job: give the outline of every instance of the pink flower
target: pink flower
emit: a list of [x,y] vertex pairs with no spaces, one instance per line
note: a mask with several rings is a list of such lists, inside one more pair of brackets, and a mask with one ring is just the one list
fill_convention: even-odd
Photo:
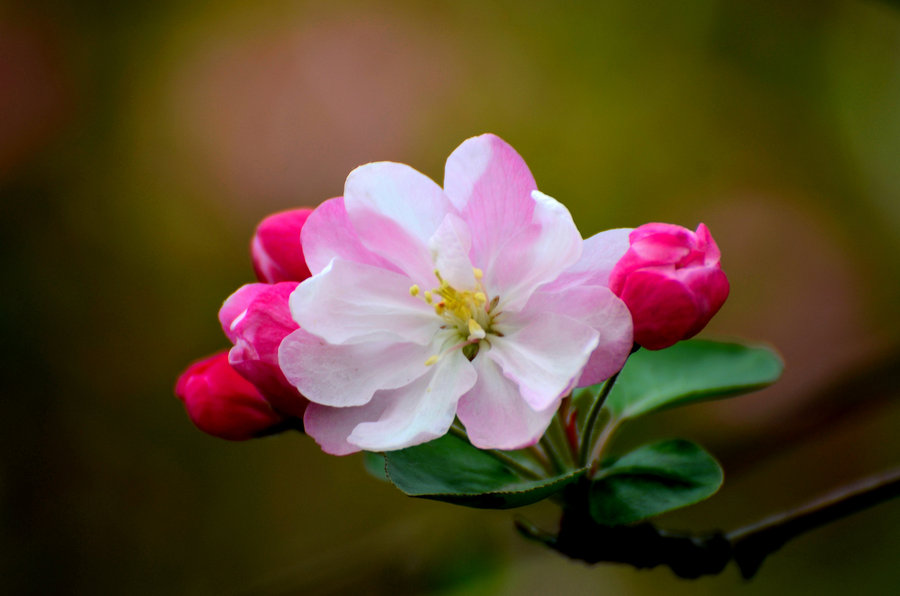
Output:
[[183,403],[192,422],[201,430],[211,435],[229,440],[246,440],[265,434],[284,421],[284,417],[275,412],[256,387],[240,375],[229,365],[227,353],[219,352],[193,364],[179,377],[175,389],[175,394]]
[[301,281],[311,275],[305,261],[300,240],[301,230],[312,210],[301,208],[273,214],[265,218],[258,226],[251,243],[251,253],[254,269],[260,282],[273,283],[285,281]]
[[705,326],[726,300],[730,285],[720,267],[720,251],[705,225],[701,223],[695,232],[677,225],[650,222],[635,229],[629,235],[630,247],[614,268],[610,277],[610,287],[628,306],[634,319],[634,341],[647,349],[658,350],[695,335]]
[[429,441],[446,433],[457,415],[476,447],[512,449],[534,444],[544,432],[560,402],[575,386],[598,383],[621,368],[632,346],[632,325],[627,306],[608,289],[609,271],[627,249],[627,231],[613,230],[583,240],[565,207],[537,190],[534,179],[520,156],[498,136],[484,135],[467,140],[447,159],[444,188],[402,163],[379,162],[358,167],[347,179],[344,197],[326,201],[311,214],[302,232],[302,249],[313,276],[300,284],[290,297],[290,311],[300,327],[281,343],[278,359],[288,381],[311,401],[304,418],[306,430],[329,454],[393,450]]
[[298,417],[303,417],[307,402],[287,380],[278,365],[278,348],[282,340],[299,327],[289,311],[288,298],[299,282],[283,282],[274,284],[254,283],[242,286],[224,302],[219,312],[219,318],[226,336],[234,345],[228,353],[228,361],[237,372],[254,385],[278,411]]

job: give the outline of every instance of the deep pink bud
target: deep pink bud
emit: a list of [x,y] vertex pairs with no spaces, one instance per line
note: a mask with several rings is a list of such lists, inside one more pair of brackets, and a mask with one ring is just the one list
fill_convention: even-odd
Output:
[[625,302],[632,314],[635,342],[648,349],[658,350],[695,335],[705,326],[726,300],[730,285],[720,267],[720,252],[706,226],[701,223],[695,232],[677,225],[650,222],[637,228],[629,234],[630,247],[610,273],[610,289]]
[[301,281],[311,276],[303,254],[300,237],[302,228],[313,209],[300,208],[273,214],[263,219],[258,226],[251,243],[251,252],[254,269],[259,280],[266,283],[275,283],[285,281]]
[[254,283],[242,286],[224,302],[219,312],[219,319],[225,333],[235,346],[229,351],[229,361],[232,367],[257,387],[276,410],[301,418],[308,402],[286,379],[278,364],[278,347],[285,337],[299,327],[290,314],[288,299],[299,282],[282,282],[277,284]]
[[230,366],[226,352],[219,352],[189,366],[178,379],[175,388],[175,394],[183,403],[192,422],[201,430],[211,435],[229,440],[246,440],[264,434],[273,427],[284,421],[284,417],[273,409],[257,389]]

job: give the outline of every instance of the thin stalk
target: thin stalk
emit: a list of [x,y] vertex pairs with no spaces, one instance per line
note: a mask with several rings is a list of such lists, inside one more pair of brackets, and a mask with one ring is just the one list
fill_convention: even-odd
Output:
[[[502,451],[491,449],[480,450],[486,453],[516,472],[524,478],[532,480],[540,479],[541,475],[526,467]],[[449,429],[449,433],[468,442],[468,436],[464,430],[453,424]]]
[[538,443],[527,448],[526,450],[530,455],[532,460],[538,462],[543,470],[549,475],[553,475],[554,471],[551,463],[546,453]]
[[559,473],[565,472],[567,469],[563,455],[562,455],[549,437],[549,432],[547,432],[540,439],[539,443],[548,455],[555,471]]
[[577,455],[573,453],[571,445],[568,440],[559,412],[557,412],[553,417],[546,433],[549,439],[562,455],[566,469],[574,469],[576,466],[576,459]]
[[593,402],[588,412],[582,436],[582,440],[579,460],[582,465],[588,465],[591,460],[589,457],[593,447],[593,438],[596,431],[595,427],[603,406],[619,375],[618,371],[604,383],[597,397]]
[[607,423],[592,449],[585,465],[590,464],[590,468],[588,472],[588,477],[593,477],[599,466],[603,451],[609,443],[612,436],[620,424],[620,420],[610,420]]

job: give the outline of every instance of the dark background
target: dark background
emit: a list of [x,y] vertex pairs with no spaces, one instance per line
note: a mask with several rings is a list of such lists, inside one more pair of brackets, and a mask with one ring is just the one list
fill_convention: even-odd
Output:
[[[4,408],[0,468],[0,589],[6,593],[161,594],[311,594],[330,593],[883,594],[900,586],[900,503],[889,503],[796,540],[767,562],[755,582],[743,584],[733,568],[718,578],[685,583],[668,572],[576,564],[520,539],[511,528],[511,512],[476,511],[408,498],[365,474],[359,457],[333,458],[298,434],[233,445],[194,430],[171,389],[187,362],[227,345],[215,318],[220,301],[252,276],[247,247],[254,225],[267,213],[340,195],[346,173],[363,162],[387,159],[408,163],[440,181],[445,157],[467,136],[494,131],[520,150],[543,190],[569,206],[583,234],[651,221],[709,225],[722,250],[733,294],[703,336],[768,342],[782,351],[788,367],[780,384],[759,394],[663,413],[627,428],[621,445],[651,437],[691,437],[722,458],[727,478],[724,490],[708,502],[660,520],[670,528],[733,528],[900,461],[898,382],[900,334],[900,14],[891,3],[868,1],[664,2],[398,2],[387,7],[363,2],[12,1],[0,5],[0,215]],[[523,513],[552,528],[555,510],[543,503]]]

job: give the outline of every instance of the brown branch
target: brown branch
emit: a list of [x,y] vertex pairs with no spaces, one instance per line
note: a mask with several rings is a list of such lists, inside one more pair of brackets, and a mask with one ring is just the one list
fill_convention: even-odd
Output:
[[745,578],[752,577],[767,556],[776,551],[793,538],[814,529],[894,498],[900,496],[900,467],[883,474],[872,476],[832,492],[799,508],[769,517],[749,526],[736,530],[725,535],[732,546],[733,557]]
[[900,496],[900,467],[886,473],[870,477],[836,490],[801,507],[773,516],[729,533],[715,532],[697,536],[663,530],[648,523],[626,526],[605,526],[597,523],[590,516],[588,505],[588,484],[584,482],[571,487],[566,494],[566,508],[561,519],[559,532],[555,535],[541,531],[522,518],[516,519],[516,526],[523,535],[546,545],[569,557],[593,564],[602,562],[623,563],[640,569],[666,565],[679,577],[690,578],[720,574],[733,559],[746,579],[753,577],[765,559],[793,538],[819,527],[896,497]]

